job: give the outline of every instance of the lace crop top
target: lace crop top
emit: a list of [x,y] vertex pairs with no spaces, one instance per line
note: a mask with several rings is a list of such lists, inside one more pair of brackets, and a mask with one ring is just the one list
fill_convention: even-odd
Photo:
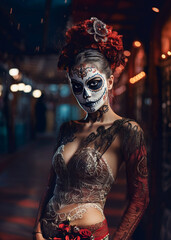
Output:
[[[120,152],[126,163],[127,183],[128,184],[129,204],[115,233],[114,239],[129,239],[138,223],[149,201],[148,190],[148,179],[146,151],[145,146],[143,132],[138,124],[129,119],[121,119],[114,121],[110,127],[106,129],[102,126],[98,127],[96,131],[92,133],[82,140],[77,150],[66,165],[63,153],[66,143],[74,141],[78,125],[73,121],[65,123],[61,126],[55,153],[53,157],[51,171],[49,177],[48,186],[39,208],[37,222],[41,219],[46,220],[44,221],[52,220],[56,223],[65,220],[68,215],[72,220],[82,217],[88,207],[94,207],[98,209],[103,213],[105,202],[108,194],[115,179],[114,179],[112,171],[107,161],[103,156],[103,155],[117,137],[120,137],[121,147]],[[74,203],[79,205],[73,209],[68,213],[58,213],[58,210],[65,206]]]

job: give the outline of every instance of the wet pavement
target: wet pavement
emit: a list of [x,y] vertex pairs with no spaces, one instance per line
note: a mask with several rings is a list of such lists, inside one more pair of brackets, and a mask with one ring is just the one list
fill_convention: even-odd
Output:
[[[55,139],[51,136],[41,136],[14,154],[1,156],[0,163],[0,236],[0,240],[28,240],[32,239],[32,232],[37,211],[40,199],[46,183],[55,144]],[[110,233],[112,233],[119,222],[125,207],[125,200],[126,184],[124,172],[124,167],[121,171],[117,180],[113,186],[106,203],[105,210],[105,214],[108,222]]]

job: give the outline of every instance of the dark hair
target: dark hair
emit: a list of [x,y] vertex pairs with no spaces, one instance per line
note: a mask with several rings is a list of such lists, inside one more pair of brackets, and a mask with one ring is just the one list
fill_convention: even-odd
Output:
[[97,50],[93,49],[87,49],[77,54],[75,58],[69,68],[69,74],[70,72],[72,67],[79,65],[83,63],[94,63],[94,64],[98,63],[101,72],[105,73],[106,77],[109,78],[111,76],[112,72],[110,65],[108,61],[102,53]]

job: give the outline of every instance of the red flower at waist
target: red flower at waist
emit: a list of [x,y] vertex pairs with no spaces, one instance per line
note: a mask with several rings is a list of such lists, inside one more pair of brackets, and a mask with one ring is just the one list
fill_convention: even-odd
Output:
[[82,240],[80,239],[89,240],[93,240],[94,238],[90,230],[82,228],[80,229],[75,225],[71,226],[69,220],[67,220],[60,224],[59,224],[57,229],[56,230],[57,232],[55,237],[48,239],[57,240]]

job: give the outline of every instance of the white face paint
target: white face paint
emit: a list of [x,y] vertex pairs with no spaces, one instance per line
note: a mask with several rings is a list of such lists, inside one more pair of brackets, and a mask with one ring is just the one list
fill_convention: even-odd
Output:
[[82,64],[78,66],[73,68],[69,77],[70,82],[73,93],[79,104],[86,112],[91,113],[96,111],[103,106],[106,101],[108,97],[107,79],[106,78],[105,74],[101,73],[96,67],[90,64]]

